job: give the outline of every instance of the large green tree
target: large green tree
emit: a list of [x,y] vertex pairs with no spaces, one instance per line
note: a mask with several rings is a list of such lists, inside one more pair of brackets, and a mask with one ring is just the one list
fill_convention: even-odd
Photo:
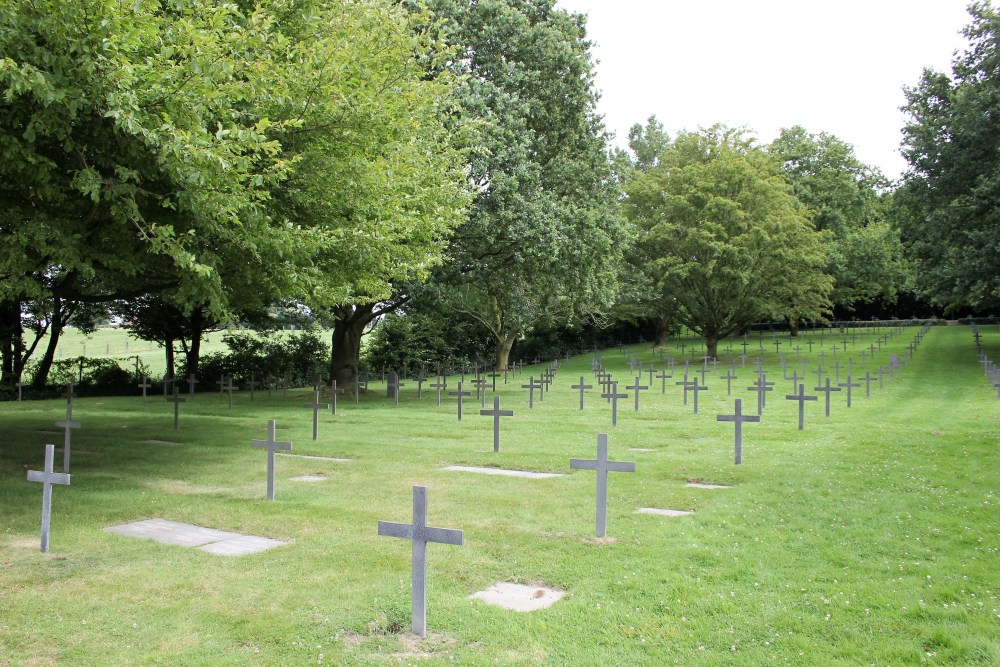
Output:
[[554,0],[431,0],[427,6],[445,22],[445,38],[459,50],[450,67],[465,79],[458,93],[461,113],[479,128],[468,168],[476,194],[468,222],[457,229],[449,247],[447,263],[435,278],[442,301],[483,324],[496,341],[496,368],[505,367],[512,345],[521,334],[538,324],[597,313],[611,304],[628,229],[617,211],[617,191],[608,160],[604,130],[595,110],[594,70],[585,30],[585,17],[556,8]]
[[0,288],[5,380],[12,381],[16,365],[5,360],[24,356],[15,317],[32,301],[72,302],[121,299],[168,289],[177,305],[199,305],[223,316],[245,301],[295,297],[320,306],[348,302],[359,293],[376,299],[388,294],[391,279],[423,275],[434,263],[450,228],[461,220],[465,199],[461,157],[444,122],[449,74],[431,75],[442,52],[430,33],[411,29],[420,19],[392,3],[317,0],[223,3],[195,0],[129,2],[34,0],[0,5],[0,156],[0,238],[6,251],[0,257]]
[[907,104],[903,109],[907,116],[902,152],[910,166],[896,195],[898,218],[904,244],[915,263],[915,280],[920,294],[951,313],[966,308],[995,313],[1000,304],[1000,17],[988,2],[975,2],[968,8],[973,21],[963,30],[970,46],[953,60],[951,75],[927,69],[916,86],[906,89]]
[[777,138],[768,146],[768,150],[780,159],[782,171],[799,201],[810,209],[816,229],[822,233],[827,256],[827,270],[835,279],[832,301],[846,313],[857,305],[879,301],[885,304],[894,304],[900,291],[908,289],[910,277],[898,232],[887,222],[885,198],[889,183],[877,168],[865,164],[858,159],[851,145],[829,133],[811,134],[800,126],[782,129]]
[[705,338],[708,356],[716,357],[718,340],[764,318],[784,317],[795,323],[820,319],[829,312],[832,280],[824,271],[825,259],[820,237],[780,172],[777,160],[760,148],[743,131],[717,126],[701,132],[681,132],[663,153],[656,166],[636,174],[626,185],[626,212],[639,229],[639,245],[646,260],[645,271],[655,283],[656,292],[675,298],[677,320]]

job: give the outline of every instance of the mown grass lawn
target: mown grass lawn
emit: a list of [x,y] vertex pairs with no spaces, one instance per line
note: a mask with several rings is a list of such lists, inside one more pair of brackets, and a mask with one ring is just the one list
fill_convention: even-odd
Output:
[[[696,665],[1000,665],[1000,433],[1000,402],[980,369],[969,329],[934,327],[896,380],[855,390],[852,409],[836,394],[829,419],[823,416],[822,400],[807,405],[805,431],[797,430],[797,410],[767,334],[764,362],[775,385],[760,423],[744,426],[743,465],[733,465],[733,426],[715,421],[741,397],[745,412],[755,411],[751,364],[738,369],[731,398],[717,375],[709,374],[696,416],[682,403],[678,367],[663,396],[656,378],[635,413],[631,397],[619,404],[619,426],[611,427],[610,407],[591,390],[581,413],[574,385],[583,376],[593,385],[590,354],[562,363],[551,392],[530,411],[522,384],[538,366],[498,388],[502,408],[516,411],[503,421],[501,453],[492,452],[492,422],[469,400],[463,422],[456,421],[454,397],[437,409],[426,385],[422,401],[408,382],[397,408],[378,386],[357,405],[342,396],[338,416],[322,415],[318,442],[311,441],[310,391],[237,396],[232,412],[218,394],[199,394],[181,407],[180,430],[173,431],[172,407],[160,398],[77,398],[71,486],[54,488],[51,552],[39,553],[40,485],[25,482],[26,469],[40,469],[44,442],[62,443],[53,423],[66,415],[63,400],[0,404],[0,665],[370,665],[393,664]],[[429,524],[465,530],[465,546],[429,545],[428,637],[410,636],[410,543],[376,536],[377,520],[410,522],[412,485],[429,487]],[[258,554],[232,558],[110,534],[107,526],[154,517],[286,540],[291,544]],[[595,477],[591,471],[569,471],[569,458],[594,458],[598,433],[609,433],[611,459],[635,461],[637,472],[609,474],[608,539],[593,538]],[[569,595],[549,609],[523,615],[467,598],[500,581],[554,586]],[[249,440],[265,438],[267,419],[278,420],[278,438],[294,442],[293,453],[349,458],[348,463],[278,457],[276,502],[265,501],[265,457]],[[918,329],[900,331],[862,368],[859,353],[878,338],[863,331],[847,349],[861,373],[904,351]],[[450,464],[565,473],[563,477],[539,480],[443,471]],[[623,353],[607,349],[603,362],[625,385],[633,382]],[[694,510],[691,516],[672,518],[633,514],[640,507]],[[982,326],[986,349],[1000,359],[1000,331]],[[646,344],[628,349],[646,364],[659,358]],[[730,485],[717,491],[685,487],[690,480]],[[302,483],[288,478],[306,474],[327,476],[322,483]]]

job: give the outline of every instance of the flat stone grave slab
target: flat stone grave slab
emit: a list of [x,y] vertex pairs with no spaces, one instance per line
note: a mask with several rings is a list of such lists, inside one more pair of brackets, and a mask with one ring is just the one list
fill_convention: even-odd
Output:
[[183,444],[178,442],[161,440],[149,439],[151,440],[143,440],[142,443],[146,444],[150,444],[162,446],[179,446]]
[[258,552],[286,544],[286,542],[262,537],[243,535],[238,533],[207,528],[190,524],[162,519],[148,519],[106,528],[107,531],[126,536],[142,539],[151,539],[164,544],[194,547],[218,555],[244,555]]
[[351,459],[328,457],[311,455],[276,453],[277,456],[318,460],[338,462],[349,462]]
[[302,475],[304,476],[291,477],[289,481],[314,482],[318,482],[325,481],[330,478],[325,476],[313,475]]
[[519,477],[537,479],[560,477],[564,475],[553,473],[545,473],[504,469],[485,467],[456,466],[444,467],[442,470],[469,472],[491,475]]
[[732,487],[727,485],[723,485],[700,483],[688,483],[684,485],[691,488],[710,489],[727,489]]
[[643,507],[645,508],[639,508],[634,512],[637,514],[646,514],[673,517],[678,517],[692,515],[692,511],[679,510]]
[[479,599],[489,604],[516,611],[527,612],[547,608],[551,606],[565,595],[566,592],[542,586],[528,586],[512,583],[500,582],[486,590],[472,594],[469,599]]
[[650,448],[629,448],[629,451],[649,452],[653,452],[657,450]]

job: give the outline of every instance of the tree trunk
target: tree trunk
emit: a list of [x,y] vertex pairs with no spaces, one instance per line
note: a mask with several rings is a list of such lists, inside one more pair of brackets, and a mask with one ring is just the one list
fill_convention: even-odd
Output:
[[705,336],[706,352],[706,356],[710,359],[717,360],[717,352],[719,340],[719,337],[717,333],[712,333]]
[[799,322],[795,319],[789,319],[789,335],[793,338],[798,336],[799,328]]
[[655,316],[655,346],[664,346],[667,344],[669,328],[672,322],[672,316],[668,314],[660,313]]
[[496,344],[496,365],[494,371],[499,373],[506,369],[508,365],[510,352],[517,337],[517,331],[508,332],[503,338],[498,338]]
[[196,376],[200,357],[200,347],[201,339],[204,329],[204,311],[200,308],[195,308],[189,317],[191,336],[191,344],[186,356],[186,369],[185,377]]
[[58,348],[59,339],[64,325],[64,316],[62,298],[56,297],[53,300],[53,309],[49,333],[50,334],[47,346],[33,378],[31,386],[36,389],[44,388],[47,383],[47,376],[51,369],[55,354]]
[[11,300],[0,302],[0,383],[12,386],[20,380],[20,362],[23,351],[23,330],[20,317],[21,304],[16,301]]
[[376,304],[340,307],[335,310],[334,329],[333,327],[330,372],[330,377],[336,381],[339,389],[350,390],[358,380],[361,339],[367,326],[376,316],[375,312]]
[[175,361],[174,354],[174,339],[169,339],[165,341],[165,356],[166,370],[164,378],[166,380],[173,380],[174,378]]

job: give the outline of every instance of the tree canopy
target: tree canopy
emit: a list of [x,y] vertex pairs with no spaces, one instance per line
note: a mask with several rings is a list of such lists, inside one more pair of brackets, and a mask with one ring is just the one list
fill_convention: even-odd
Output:
[[820,320],[829,310],[832,279],[824,273],[825,260],[820,237],[780,172],[778,162],[742,131],[716,126],[702,132],[681,132],[663,153],[656,166],[638,173],[626,184],[626,212],[639,229],[639,242],[647,274],[654,281],[656,292],[673,297],[679,322],[705,337],[709,355],[716,356],[718,339],[742,330],[760,319],[785,317],[795,325],[800,322]]
[[1000,307],[1000,111],[1000,17],[988,2],[975,2],[968,8],[973,21],[963,30],[970,46],[952,61],[952,75],[927,69],[916,86],[906,89],[907,104],[902,108],[907,115],[902,152],[910,166],[896,195],[898,219],[906,249],[915,262],[916,287],[927,298],[950,313],[966,308],[983,311]]

